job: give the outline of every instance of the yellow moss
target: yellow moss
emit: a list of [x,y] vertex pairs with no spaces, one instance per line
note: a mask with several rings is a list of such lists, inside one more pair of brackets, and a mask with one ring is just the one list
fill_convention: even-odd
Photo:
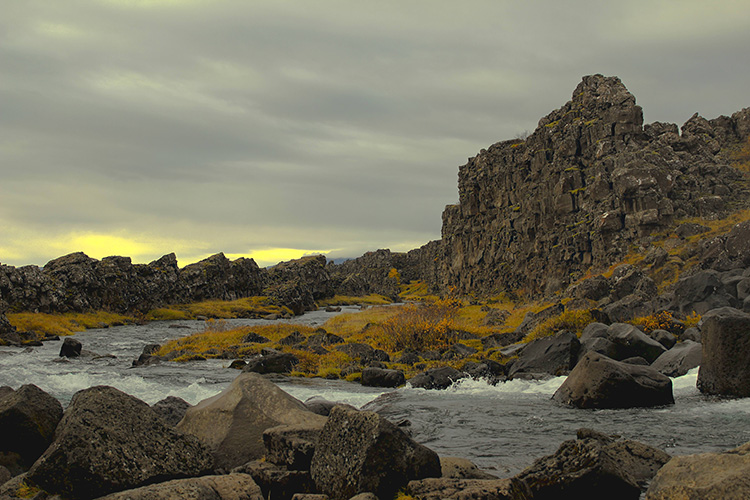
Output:
[[548,319],[536,327],[524,338],[524,342],[529,342],[533,340],[553,335],[562,330],[567,330],[579,336],[587,325],[595,321],[589,310],[570,310]]
[[696,327],[700,321],[701,319],[701,315],[694,311],[692,313],[688,315],[684,322],[686,328]]

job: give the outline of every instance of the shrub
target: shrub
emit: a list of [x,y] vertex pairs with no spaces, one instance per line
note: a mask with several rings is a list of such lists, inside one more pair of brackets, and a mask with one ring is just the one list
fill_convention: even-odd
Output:
[[681,325],[674,320],[671,311],[660,311],[660,312],[646,316],[633,319],[629,323],[642,328],[645,333],[649,333],[654,330],[666,330],[674,333],[675,329],[682,330],[683,325]]
[[454,320],[460,308],[460,302],[453,298],[445,298],[431,303],[413,304],[404,306],[397,314],[383,322],[381,329],[382,334],[376,341],[385,349],[395,352],[408,348],[419,351],[448,348],[458,340],[454,325]]

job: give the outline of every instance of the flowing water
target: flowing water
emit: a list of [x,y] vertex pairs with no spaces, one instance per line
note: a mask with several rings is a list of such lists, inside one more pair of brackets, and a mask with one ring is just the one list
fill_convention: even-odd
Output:
[[[408,387],[395,390],[376,389],[342,381],[278,377],[271,379],[284,390],[301,400],[316,396],[379,412],[393,421],[407,419],[412,423],[408,428],[414,438],[442,455],[468,458],[484,469],[501,477],[513,475],[532,463],[534,459],[554,452],[562,441],[573,438],[578,428],[585,427],[638,440],[664,449],[673,455],[726,450],[750,441],[750,399],[726,399],[705,397],[694,388],[698,369],[673,380],[676,405],[651,409],[605,410],[582,410],[565,407],[552,401],[551,396],[564,379],[560,377],[541,382],[517,380],[492,386],[483,381],[464,380],[445,391],[430,391]],[[0,384],[17,388],[22,384],[33,383],[57,398],[66,406],[76,391],[96,385],[111,385],[150,404],[173,394],[194,404],[223,390],[239,373],[229,368],[227,359],[161,364],[134,368],[130,365],[147,343],[159,343],[203,329],[204,323],[195,321],[173,321],[90,330],[76,335],[86,349],[115,357],[64,359],[58,357],[61,342],[47,342],[42,346],[28,349],[0,347]],[[295,324],[320,325],[333,314],[318,311],[294,319]],[[232,325],[258,324],[265,320],[229,320]]]

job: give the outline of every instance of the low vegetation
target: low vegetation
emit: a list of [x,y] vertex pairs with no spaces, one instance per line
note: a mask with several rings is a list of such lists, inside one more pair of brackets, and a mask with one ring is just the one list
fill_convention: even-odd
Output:
[[268,297],[259,296],[243,298],[231,301],[213,300],[189,304],[172,305],[150,311],[144,316],[147,321],[196,319],[202,317],[213,319],[248,318],[267,316],[271,314],[284,315],[293,315],[290,309],[273,304]]
[[66,336],[92,328],[103,328],[135,323],[136,317],[123,315],[102,311],[89,313],[70,313],[58,314],[36,313],[11,313],[7,314],[8,321],[21,333],[33,334],[39,339],[50,336]]

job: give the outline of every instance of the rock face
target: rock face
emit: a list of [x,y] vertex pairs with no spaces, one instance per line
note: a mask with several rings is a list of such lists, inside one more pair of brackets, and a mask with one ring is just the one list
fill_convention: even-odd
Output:
[[264,500],[260,487],[254,482],[251,476],[244,474],[229,474],[217,476],[206,476],[198,478],[178,479],[109,495],[101,499],[104,500],[168,500],[177,498],[187,500]]
[[[334,295],[324,256],[309,257],[279,264],[270,270],[260,269],[252,259],[240,258],[231,262],[221,253],[180,269],[175,255],[170,254],[148,264],[132,264],[130,257],[108,257],[99,261],[79,252],[54,259],[41,268],[35,266],[13,267],[0,264],[0,295],[12,311],[65,312],[80,312],[103,309],[118,312],[143,312],[167,304],[195,302],[211,299],[232,300],[250,296],[271,295],[282,305],[289,305],[297,314],[315,308],[314,300]],[[4,324],[0,315],[0,335]]]
[[264,456],[263,432],[267,429],[281,425],[322,422],[324,418],[307,410],[304,404],[286,393],[256,373],[242,373],[223,392],[188,409],[184,418],[177,426],[178,430],[195,436],[209,448],[213,454],[217,468],[228,470]]
[[700,365],[702,358],[702,348],[701,344],[690,340],[685,340],[664,353],[651,364],[652,368],[670,377],[678,377],[684,375],[690,370]]
[[729,166],[720,149],[744,140],[750,121],[750,109],[708,121],[696,114],[684,124],[680,135],[677,125],[659,123],[643,126],[643,112],[618,78],[594,75],[584,77],[569,102],[540,120],[538,128],[525,140],[519,139],[496,143],[469,160],[459,171],[459,204],[445,208],[438,257],[437,283],[440,288],[456,287],[459,292],[489,293],[494,291],[524,289],[537,293],[555,292],[582,275],[588,267],[618,262],[632,244],[672,224],[675,219],[690,216],[712,217],[723,214],[731,203],[747,203],[747,187],[740,172]]
[[690,499],[713,500],[737,500],[750,498],[750,442],[738,448],[722,453],[711,453],[674,457],[660,470],[649,487],[646,496],[646,500],[667,500]]
[[0,441],[0,452],[17,454],[20,458],[20,462],[16,465],[26,471],[42,454],[52,442],[55,430],[63,415],[63,408],[59,401],[34,385],[29,384],[20,387],[18,390],[9,392],[0,398],[0,433],[3,437]]
[[555,454],[536,460],[534,464],[513,478],[526,486],[528,493],[526,497],[537,499],[575,498],[585,498],[638,499],[648,483],[662,466],[670,460],[670,456],[663,451],[639,442],[630,440],[621,440],[587,429],[580,429],[577,434],[577,439],[563,442]]
[[147,404],[112,387],[98,386],[76,393],[57,428],[54,441],[28,472],[26,481],[46,491],[66,497],[85,499],[94,498],[118,491],[139,487],[152,482],[206,474],[214,468],[209,451],[193,437],[180,434],[163,423]]
[[312,460],[311,475],[318,489],[334,500],[346,500],[359,493],[372,492],[380,498],[391,498],[411,480],[441,476],[441,466],[437,454],[412,440],[401,430],[375,413],[366,411],[358,411],[350,407],[340,405],[334,407],[320,435]]
[[698,374],[697,386],[702,393],[746,397],[750,396],[750,314],[728,307],[713,310],[704,316],[701,333],[702,337],[702,363]]
[[595,352],[587,352],[567,378],[554,394],[553,399],[561,403],[581,408],[623,408],[659,406],[674,403],[671,379],[648,366],[642,366],[619,362]]

